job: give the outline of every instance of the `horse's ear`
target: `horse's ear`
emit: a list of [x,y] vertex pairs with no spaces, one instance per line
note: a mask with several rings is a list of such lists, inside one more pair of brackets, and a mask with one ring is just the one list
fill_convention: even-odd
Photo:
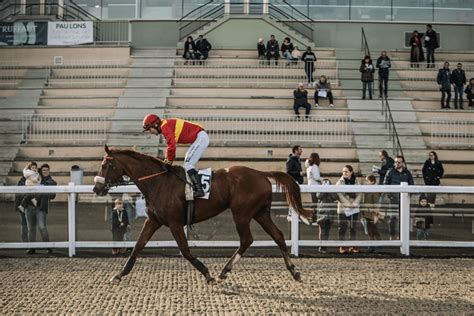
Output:
[[109,154],[110,154],[110,150],[108,146],[107,145],[106,143],[104,146],[104,148],[106,153]]

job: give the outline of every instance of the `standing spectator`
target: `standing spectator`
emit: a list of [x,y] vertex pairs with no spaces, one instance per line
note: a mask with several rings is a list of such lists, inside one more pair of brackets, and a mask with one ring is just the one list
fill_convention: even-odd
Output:
[[416,229],[416,236],[417,240],[424,240],[428,239],[429,234],[429,230],[434,223],[434,219],[432,215],[432,211],[431,207],[428,202],[428,198],[423,194],[420,194],[418,206],[414,211],[415,216],[414,220]]
[[386,99],[388,95],[388,88],[389,70],[390,66],[391,68],[391,63],[390,59],[387,55],[387,51],[381,51],[381,56],[377,59],[376,66],[379,70],[378,69],[379,81],[379,99],[380,97],[381,99],[383,95]]
[[[25,195],[21,194],[16,194],[15,199],[15,210],[17,210],[20,215],[21,231],[21,241],[24,242],[28,242],[28,229],[26,217],[24,209],[23,212],[19,207]],[[19,180],[17,184],[17,186],[24,186],[26,180],[24,176],[22,176]]]
[[[349,226],[350,240],[356,240],[356,233],[355,224],[357,221],[360,211],[360,202],[363,194],[359,193],[338,193],[338,202],[337,211],[339,222],[338,230],[339,240],[345,240],[345,234],[348,226]],[[342,176],[335,185],[357,185],[359,184],[354,173],[352,165],[346,165],[342,170]],[[359,251],[357,247],[349,247],[347,250],[346,247],[339,247],[339,253],[343,254],[347,252],[358,253]]]
[[[320,158],[318,154],[314,152],[313,153],[312,152],[306,161],[305,160],[306,173],[308,181],[308,185],[321,185],[321,179],[319,166],[320,164]],[[318,202],[317,197],[315,192],[311,192],[312,203],[316,206]],[[313,221],[316,221],[314,220],[315,214],[317,212],[313,212]]]
[[308,102],[308,94],[307,90],[304,89],[304,87],[303,83],[299,83],[297,89],[294,90],[294,103],[293,107],[297,118],[299,118],[299,108],[301,107],[305,108],[305,117],[308,118],[311,110],[311,106]]
[[[113,237],[113,241],[123,241],[126,230],[129,223],[127,213],[123,207],[123,203],[121,199],[115,199],[115,206],[112,212],[112,226],[111,228]],[[112,248],[112,254],[116,255],[123,251],[118,248]]]
[[278,65],[279,51],[279,44],[274,35],[272,35],[271,34],[270,39],[267,43],[266,51],[268,63],[269,66],[270,64],[270,59],[273,58],[275,59],[275,65]]
[[[377,224],[381,216],[380,213],[379,202],[381,195],[379,192],[371,192],[369,193],[364,193],[364,206],[362,214],[365,219],[367,223],[367,228],[368,232],[369,240],[381,240],[380,232],[378,231]],[[366,185],[376,185],[376,179],[374,175],[368,175],[366,178]],[[375,248],[370,246],[368,249],[369,252],[374,252]]]
[[188,36],[185,43],[184,44],[184,51],[183,58],[187,59],[186,60],[185,65],[188,63],[189,59],[190,59],[194,60],[195,58],[196,46],[192,37],[190,36]]
[[[318,209],[316,222],[319,227],[319,240],[328,240],[330,231],[335,213],[334,209],[335,207],[334,203],[338,200],[338,195],[335,193],[328,193],[318,192],[316,196],[318,200]],[[329,179],[325,179],[322,181],[322,185],[331,185],[331,181]],[[327,253],[326,247],[319,247],[319,252],[323,253]]]
[[[414,185],[414,181],[412,175],[405,165],[405,160],[403,156],[397,155],[395,159],[395,167],[389,170],[386,175],[384,181],[384,185],[399,185],[403,182],[406,182],[410,185]],[[390,240],[398,239],[397,236],[397,219],[399,215],[400,210],[399,199],[399,194],[389,194],[388,196],[392,205],[398,205],[398,215],[389,215],[389,230]]]
[[124,241],[132,241],[132,236],[131,227],[133,216],[132,212],[133,212],[134,205],[133,198],[129,193],[123,193],[122,195],[122,199],[124,210],[126,211],[129,224],[127,227],[124,237]]
[[[49,241],[49,234],[48,234],[46,222],[49,209],[50,200],[53,200],[57,195],[53,193],[46,193],[39,196],[38,214],[40,214],[36,216],[42,219],[38,221],[38,226],[41,232],[42,230],[45,232],[42,232],[43,241]],[[50,172],[50,168],[49,164],[45,163],[40,166],[41,185],[46,186],[56,186],[57,182],[51,177]],[[47,253],[51,254],[53,249],[49,248]]]
[[196,59],[200,59],[200,64],[204,63],[201,61],[207,60],[208,56],[209,53],[212,48],[212,46],[207,39],[204,38],[203,35],[199,35],[197,40],[195,44],[196,52]]
[[333,100],[333,96],[331,88],[331,84],[328,81],[326,76],[325,75],[321,75],[319,81],[316,83],[315,90],[314,98],[315,102],[315,107],[319,107],[319,97],[324,98],[328,98],[330,103],[329,105],[331,108],[334,107]]
[[304,180],[303,178],[306,174],[302,171],[301,162],[301,158],[300,158],[303,151],[300,145],[295,145],[292,149],[292,154],[290,154],[288,159],[286,163],[286,167],[287,173],[288,174],[299,184],[303,184]]
[[[449,68],[449,62],[445,62],[443,68],[439,69],[437,77],[437,82],[439,86],[439,88],[442,94],[441,101],[441,108],[450,108],[449,103],[450,103],[451,95],[451,87],[452,75]],[[446,104],[445,101],[445,96],[447,96],[446,100]]]
[[469,107],[473,107],[474,105],[474,101],[473,103],[474,97],[474,78],[471,78],[469,81],[469,83],[464,91],[466,93],[467,97],[469,103],[468,104]]
[[385,184],[384,183],[384,179],[387,172],[389,170],[394,167],[394,160],[388,154],[386,150],[381,150],[379,153],[379,158],[382,163],[380,168],[379,168],[375,166],[373,167],[372,172],[380,174],[379,175],[379,185]]
[[308,81],[309,85],[314,85],[313,74],[313,73],[315,69],[315,64],[317,60],[317,59],[316,55],[312,51],[310,46],[308,46],[306,50],[303,54],[301,59],[305,62],[305,71]]
[[302,55],[302,54],[297,45],[294,45],[294,47],[292,53],[291,52],[292,57],[292,61],[297,65],[298,61],[301,59]]
[[287,66],[292,60],[292,56],[291,54],[294,48],[293,47],[293,43],[292,45],[291,40],[289,37],[285,37],[283,42],[281,46],[281,50],[283,57],[285,57],[287,61]]
[[[439,160],[436,151],[430,151],[428,159],[425,162],[422,169],[422,172],[425,185],[432,186],[440,186],[440,180],[444,174],[444,169],[442,164]],[[428,202],[435,205],[436,196],[435,192],[428,194]]]
[[363,84],[363,95],[362,99],[366,99],[366,90],[368,89],[369,93],[369,97],[372,101],[372,87],[374,79],[373,74],[375,71],[371,58],[367,54],[361,62],[360,70],[361,74],[361,80]]
[[410,57],[411,67],[419,67],[419,63],[425,60],[421,42],[421,39],[419,33],[415,30],[412,35],[410,39],[410,47],[411,45]]
[[435,66],[435,56],[434,56],[436,47],[437,48],[439,48],[439,45],[436,32],[432,29],[432,25],[427,23],[426,28],[426,32],[424,38],[426,53],[427,68],[434,68]]
[[456,69],[452,71],[451,77],[454,88],[454,105],[455,109],[458,109],[458,105],[459,105],[459,109],[463,109],[463,94],[464,86],[467,82],[465,72],[462,68],[462,63],[458,63]]
[[263,38],[259,38],[258,41],[257,45],[258,59],[260,60],[260,64],[262,64],[262,62],[266,57],[266,49],[265,47]]

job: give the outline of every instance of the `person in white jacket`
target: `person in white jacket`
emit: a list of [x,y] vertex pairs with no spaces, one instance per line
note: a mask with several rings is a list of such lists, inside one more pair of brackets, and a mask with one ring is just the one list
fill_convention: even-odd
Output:
[[[312,152],[306,161],[305,160],[306,173],[308,181],[308,185],[321,185],[321,179],[319,166],[320,164],[320,158],[318,154],[314,152],[313,153]],[[318,200],[316,192],[311,193],[311,194],[312,201],[315,207],[314,208],[313,216],[315,219],[317,215],[316,212]]]

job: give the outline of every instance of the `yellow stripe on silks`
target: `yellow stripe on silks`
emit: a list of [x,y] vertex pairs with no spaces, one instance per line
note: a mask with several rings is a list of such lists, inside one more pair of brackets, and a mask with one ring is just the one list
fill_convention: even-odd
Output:
[[175,140],[177,144],[179,139],[179,138],[184,126],[184,122],[186,122],[182,119],[176,119],[175,134]]

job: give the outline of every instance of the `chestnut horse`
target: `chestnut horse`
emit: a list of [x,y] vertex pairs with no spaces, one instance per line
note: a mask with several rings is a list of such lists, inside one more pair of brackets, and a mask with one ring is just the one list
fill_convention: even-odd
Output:
[[[103,160],[99,173],[95,180],[94,192],[98,195],[103,196],[107,194],[110,187],[120,184],[124,175],[128,176],[145,196],[148,204],[148,217],[143,226],[138,239],[131,254],[121,272],[114,276],[111,281],[119,281],[131,271],[138,255],[157,229],[164,225],[168,226],[183,256],[198,270],[204,275],[208,283],[214,282],[206,266],[199,260],[191,254],[184,231],[185,221],[185,211],[187,207],[183,178],[185,173],[183,168],[179,166],[170,167],[157,158],[145,155],[132,150],[109,149],[106,144],[105,148],[106,154]],[[290,176],[282,172],[263,172],[240,166],[213,171],[209,200],[196,198],[193,223],[201,222],[213,217],[230,208],[240,240],[240,246],[223,268],[219,278],[224,280],[233,267],[253,241],[250,225],[250,220],[255,219],[277,244],[282,252],[286,267],[290,272],[294,279],[300,281],[300,274],[292,264],[283,234],[272,221],[270,213],[272,198],[272,187],[269,178],[274,179],[278,187],[282,189],[290,206],[305,220],[311,217],[311,211],[303,209],[301,199],[300,188]]]

